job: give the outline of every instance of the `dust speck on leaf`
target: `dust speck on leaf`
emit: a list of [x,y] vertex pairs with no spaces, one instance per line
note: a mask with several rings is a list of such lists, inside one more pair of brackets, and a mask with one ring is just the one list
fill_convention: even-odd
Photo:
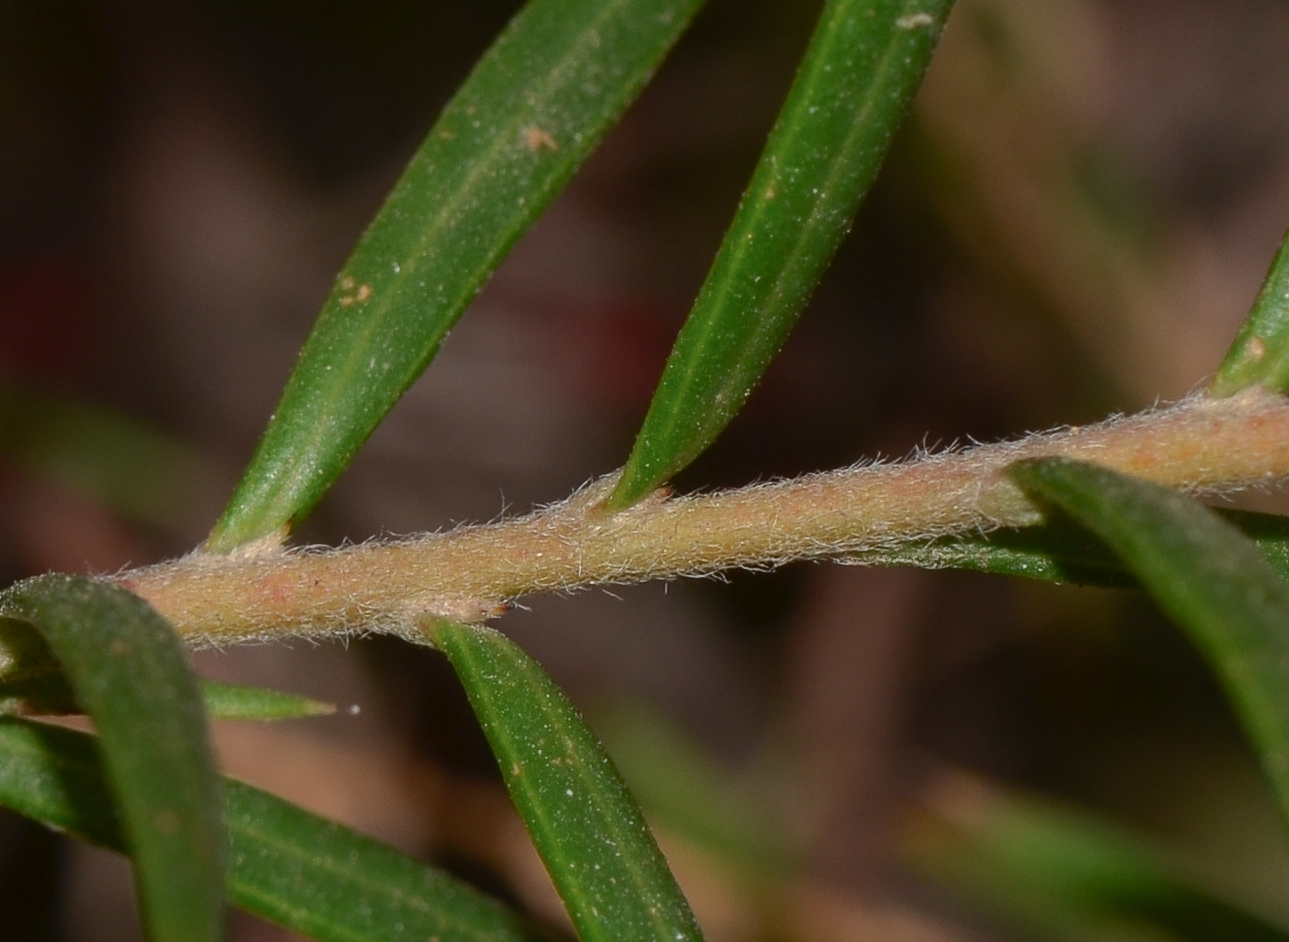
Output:
[[558,143],[548,130],[536,125],[525,127],[523,132],[524,144],[528,150],[535,153],[543,150],[558,151],[559,147]]
[[346,307],[365,302],[372,296],[373,290],[370,284],[355,285],[353,279],[347,277],[340,282],[341,289],[347,293],[343,294],[336,300],[340,306]]
[[896,24],[899,28],[906,30],[912,30],[921,27],[932,26],[935,22],[934,17],[927,13],[914,13],[904,15],[897,19]]

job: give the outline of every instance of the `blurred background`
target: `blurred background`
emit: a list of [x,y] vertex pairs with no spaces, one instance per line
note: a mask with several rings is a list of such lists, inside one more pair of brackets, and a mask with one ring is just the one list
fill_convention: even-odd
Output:
[[[501,623],[582,705],[647,807],[711,940],[1239,939],[1289,922],[1289,853],[1265,788],[1204,665],[1147,601],[1133,593],[1045,586],[961,574],[811,565],[762,574],[528,599]],[[186,552],[202,540],[251,451],[336,270],[447,97],[518,3],[456,0],[0,0],[0,572],[7,581],[50,570],[104,573]],[[732,485],[1133,411],[1201,387],[1251,302],[1289,218],[1289,5],[1278,0],[960,0],[910,122],[797,332],[729,433],[676,483],[681,490]],[[814,24],[817,2],[711,0],[649,90],[494,278],[440,354],[298,536],[326,543],[449,527],[551,502],[623,462],[673,337],[714,253]],[[229,771],[455,871],[558,927],[563,919],[450,672],[435,652],[380,638],[340,645],[276,644],[197,654],[204,675],[290,689],[339,704],[336,716],[281,725],[219,724],[218,746]],[[136,935],[127,865],[7,815],[0,816],[0,899],[8,939],[94,942]],[[1124,882],[1071,891],[1070,874],[1097,854],[1156,865],[1177,878],[1148,910],[1122,905]],[[294,938],[246,915],[233,917],[234,942]]]

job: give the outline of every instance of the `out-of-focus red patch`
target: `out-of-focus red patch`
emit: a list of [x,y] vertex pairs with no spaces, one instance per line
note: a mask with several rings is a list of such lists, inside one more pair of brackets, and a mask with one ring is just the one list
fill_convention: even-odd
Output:
[[656,386],[679,325],[679,319],[657,308],[633,299],[612,299],[592,310],[562,314],[562,335],[577,338],[575,343],[562,344],[551,354],[565,369],[564,375],[579,387],[578,392],[591,396],[613,408],[644,409]]

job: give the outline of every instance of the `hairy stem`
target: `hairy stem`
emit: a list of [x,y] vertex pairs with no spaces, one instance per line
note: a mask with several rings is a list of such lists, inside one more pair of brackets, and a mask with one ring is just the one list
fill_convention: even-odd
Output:
[[319,637],[377,630],[419,639],[427,616],[477,621],[502,612],[506,601],[535,592],[710,573],[732,568],[765,568],[796,560],[862,556],[880,563],[882,548],[959,532],[1036,523],[1042,515],[1003,474],[1010,463],[1022,458],[1059,455],[1090,461],[1163,484],[1206,494],[1224,493],[1289,477],[1289,399],[1255,390],[1228,399],[1192,398],[1166,409],[900,463],[863,466],[712,494],[672,498],[662,492],[620,513],[607,513],[601,507],[617,476],[599,480],[563,502],[521,518],[403,540],[324,550],[278,550],[223,556],[201,553],[120,575],[118,581],[153,604],[195,645],[295,635]]

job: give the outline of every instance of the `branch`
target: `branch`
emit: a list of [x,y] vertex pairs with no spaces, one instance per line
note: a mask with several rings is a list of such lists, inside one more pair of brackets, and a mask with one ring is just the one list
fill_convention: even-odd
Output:
[[1023,458],[1064,454],[1199,494],[1219,495],[1289,477],[1289,399],[1256,390],[1227,399],[1191,398],[1164,409],[903,462],[869,465],[722,492],[674,498],[661,491],[624,511],[610,514],[600,509],[617,475],[598,480],[563,502],[524,517],[396,541],[320,550],[251,549],[227,557],[198,552],[174,561],[121,574],[115,579],[153,604],[195,646],[290,636],[323,637],[382,631],[424,641],[420,626],[428,616],[477,621],[502,613],[507,601],[530,593],[707,574],[733,568],[764,569],[797,560],[879,555],[884,548],[961,532],[1038,523],[1042,514],[1004,474],[1008,464]]

